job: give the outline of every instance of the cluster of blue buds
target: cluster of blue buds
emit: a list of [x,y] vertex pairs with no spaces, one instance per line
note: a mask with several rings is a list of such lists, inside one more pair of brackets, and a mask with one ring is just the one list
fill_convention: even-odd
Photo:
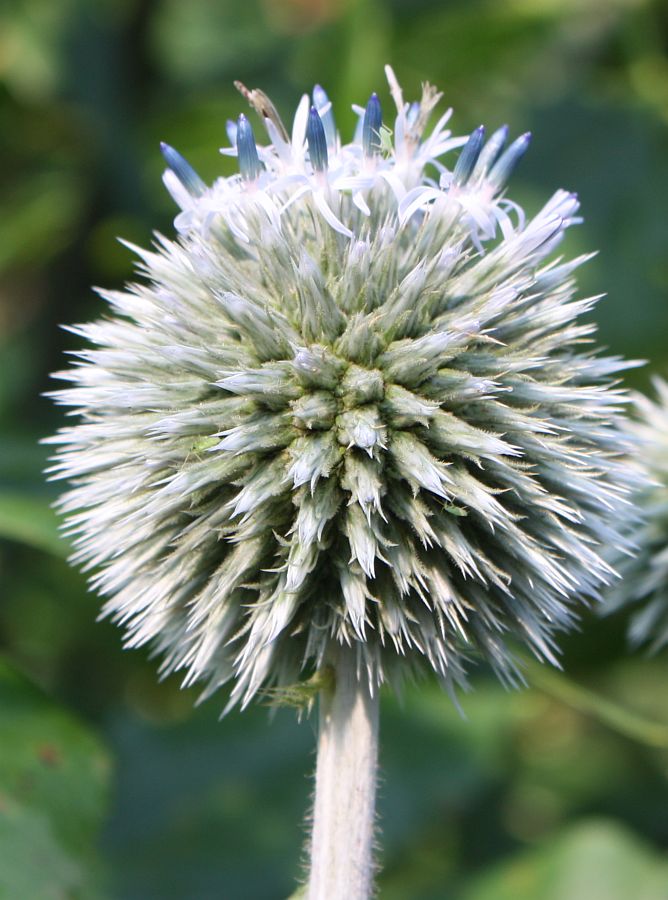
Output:
[[[483,125],[466,138],[452,137],[446,127],[451,111],[442,116],[428,136],[424,136],[429,115],[440,95],[426,84],[421,102],[405,103],[391,69],[387,76],[397,109],[393,130],[384,126],[380,101],[376,93],[372,93],[365,107],[352,107],[360,118],[353,142],[343,145],[337,132],[331,103],[324,89],[316,84],[310,97],[303,95],[290,136],[271,100],[260,90],[250,90],[238,82],[237,86],[261,118],[271,142],[268,146],[258,145],[252,126],[245,114],[226,125],[231,147],[220,152],[238,157],[240,180],[220,178],[208,188],[185,159],[167,144],[160,145],[169,169],[164,182],[183,211],[176,219],[177,229],[185,233],[194,228],[209,229],[219,215],[240,239],[248,239],[243,220],[250,206],[260,204],[269,218],[276,224],[284,210],[299,198],[310,194],[316,208],[336,231],[349,238],[360,234],[371,211],[369,202],[374,192],[390,190],[402,225],[433,206],[454,204],[463,211],[477,250],[497,235],[499,225],[507,232],[510,213],[515,215],[520,226],[524,220],[521,209],[501,196],[502,189],[529,145],[530,134],[522,135],[504,150],[508,135],[507,125],[497,130],[486,143]],[[452,172],[441,161],[441,156],[458,147],[463,148]],[[438,185],[429,169],[438,174]]]

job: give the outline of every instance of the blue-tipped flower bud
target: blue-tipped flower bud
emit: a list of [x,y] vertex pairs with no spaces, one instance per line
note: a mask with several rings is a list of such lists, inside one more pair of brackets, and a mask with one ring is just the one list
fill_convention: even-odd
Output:
[[238,119],[236,139],[239,167],[240,172],[243,178],[248,181],[255,181],[260,175],[262,168],[258,155],[254,136],[252,128],[248,120],[245,115],[241,114]]
[[527,150],[531,140],[531,133],[527,132],[514,141],[493,166],[489,174],[489,181],[499,188],[503,187],[512,173],[516,166]]
[[473,172],[474,176],[483,174],[489,170],[496,162],[506,142],[508,135],[508,126],[504,125],[493,133],[482,149],[479,156]]
[[206,190],[206,184],[193,168],[181,154],[165,142],[160,142],[160,149],[169,169],[174,173],[183,186],[191,195],[199,196]]
[[380,139],[380,130],[382,123],[382,112],[380,102],[375,92],[373,93],[368,101],[365,112],[363,121],[362,140],[364,155],[368,157],[373,156],[379,152],[381,144]]
[[315,85],[313,91],[313,104],[317,111],[321,119],[325,134],[327,147],[334,147],[336,144],[336,130],[334,117],[328,95],[320,85]]
[[469,178],[478,159],[483,144],[485,131],[484,126],[481,125],[472,132],[459,157],[453,173],[453,184],[464,184]]
[[313,106],[310,110],[306,132],[306,136],[308,145],[310,160],[314,170],[320,172],[325,172],[328,167],[328,158],[326,137],[324,127],[317,109]]

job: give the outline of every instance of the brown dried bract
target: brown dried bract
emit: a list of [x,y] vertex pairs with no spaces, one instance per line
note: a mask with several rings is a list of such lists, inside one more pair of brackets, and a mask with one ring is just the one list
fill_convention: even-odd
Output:
[[264,92],[259,89],[249,89],[241,81],[235,81],[234,85],[251,106],[263,120],[270,120],[274,125],[285,142],[289,142],[289,135],[281,119],[279,114],[271,100]]

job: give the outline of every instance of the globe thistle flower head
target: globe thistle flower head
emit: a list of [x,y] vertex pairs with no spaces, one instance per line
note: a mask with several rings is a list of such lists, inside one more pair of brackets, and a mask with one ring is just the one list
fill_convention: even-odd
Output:
[[582,321],[595,299],[576,299],[573,273],[585,257],[569,261],[548,258],[568,227],[579,220],[576,195],[559,190],[532,219],[503,192],[508,178],[529,145],[527,134],[508,144],[508,128],[453,138],[447,127],[451,111],[427,127],[441,94],[425,84],[420,102],[406,103],[392,70],[387,73],[396,111],[389,130],[377,95],[358,108],[357,136],[342,144],[327,95],[320,85],[300,101],[290,133],[266,94],[239,86],[267,130],[269,143],[260,143],[246,115],[226,128],[240,173],[206,185],[178,153],[164,144],[165,184],[179,207],[176,241],[158,235],[153,250],[137,249],[142,279],[122,292],[100,292],[110,306],[110,317],[71,329],[90,345],[61,377],[72,384],[54,397],[79,415],[78,423],[59,432],[52,476],[72,482],[60,505],[76,547],[73,560],[91,573],[91,585],[106,598],[103,612],[125,627],[128,647],[150,644],[163,659],[162,672],[183,671],[186,683],[204,683],[208,693],[232,680],[231,702],[247,703],[262,687],[290,684],[323,666],[337,643],[356,647],[360,675],[375,686],[419,670],[435,671],[449,689],[464,682],[470,660],[485,659],[507,683],[518,678],[512,647],[525,644],[540,658],[556,663],[555,633],[573,626],[578,604],[595,598],[612,573],[598,547],[623,543],[618,528],[629,483],[620,413],[625,397],[613,380],[625,364],[591,349],[593,325]]
[[634,646],[647,645],[652,652],[668,646],[668,384],[660,378],[654,381],[656,401],[638,394],[635,400],[635,416],[630,427],[638,443],[636,458],[639,474],[639,483],[634,495],[635,502],[642,515],[642,525],[634,530],[633,538],[636,551],[634,555],[619,556],[614,560],[622,578],[606,596],[605,611],[611,612],[625,606],[633,610],[629,630],[630,641]]

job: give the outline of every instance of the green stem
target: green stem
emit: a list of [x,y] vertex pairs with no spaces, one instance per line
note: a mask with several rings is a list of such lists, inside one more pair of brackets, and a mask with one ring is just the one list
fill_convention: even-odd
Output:
[[540,690],[583,714],[591,715],[607,726],[625,736],[650,746],[664,749],[668,747],[668,725],[649,720],[586,688],[573,682],[558,672],[543,665],[527,662],[529,682]]

